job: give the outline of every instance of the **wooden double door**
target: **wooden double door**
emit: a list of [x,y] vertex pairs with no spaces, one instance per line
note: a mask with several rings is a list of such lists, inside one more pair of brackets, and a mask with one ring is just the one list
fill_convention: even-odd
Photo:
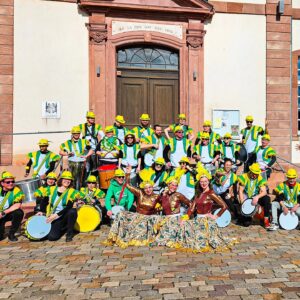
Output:
[[167,71],[143,70],[119,69],[117,73],[117,114],[123,115],[126,121],[126,126],[131,127],[135,126],[139,124],[139,116],[144,113],[148,113],[150,116],[152,125],[157,124],[166,127],[175,122],[179,111],[178,82],[178,71]]

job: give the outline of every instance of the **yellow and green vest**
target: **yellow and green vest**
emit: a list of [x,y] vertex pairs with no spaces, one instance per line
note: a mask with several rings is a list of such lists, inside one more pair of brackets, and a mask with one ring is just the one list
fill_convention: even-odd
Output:
[[[41,153],[40,149],[39,151],[33,152],[28,153],[28,157],[32,162],[33,163],[32,166],[34,171],[38,169],[39,167],[38,163],[40,158]],[[43,165],[44,165],[46,169],[49,169],[50,167],[50,163],[53,161],[58,161],[60,158],[60,156],[50,151],[46,154],[46,159]]]
[[[127,157],[127,150],[128,146],[125,144],[123,144],[118,147],[121,152],[122,150],[123,155],[123,159],[126,159]],[[138,154],[140,150],[140,146],[139,144],[135,144],[132,146],[134,154],[134,159],[137,159]]]
[[[167,143],[170,147],[170,151],[171,153],[175,153],[176,152],[176,148],[177,142],[178,142],[176,138],[172,138],[168,140]],[[188,140],[187,138],[183,138],[182,140],[183,142],[183,146],[185,153],[186,156],[188,149],[192,144],[192,141]]]
[[[210,143],[206,146],[208,146],[208,152],[211,159],[215,158],[214,157],[215,152],[218,151],[219,151],[219,147],[216,145],[212,143]],[[195,146],[194,146],[193,150],[198,154],[196,155],[202,156],[202,147],[204,147],[200,144],[202,143],[199,144]]]
[[[276,151],[272,148],[270,146],[266,146],[268,147],[264,148],[262,155],[262,157],[264,161],[264,162],[268,164],[271,160],[273,156],[276,156]],[[256,147],[254,152],[257,153],[262,149],[261,146],[258,146]]]
[[262,127],[254,125],[250,128],[251,129],[245,128],[241,130],[241,134],[244,136],[246,142],[250,137],[251,140],[255,142],[255,141],[258,142],[258,138],[259,134],[260,134],[264,131]]
[[298,203],[298,197],[300,194],[300,183],[297,182],[291,191],[290,187],[288,186],[286,182],[282,182],[284,183],[280,183],[274,190],[278,195],[283,194],[285,199],[284,202],[286,202],[294,206]]
[[87,136],[92,136],[97,139],[98,135],[99,132],[102,131],[102,126],[99,124],[94,124],[94,132],[87,132],[87,123],[84,123],[79,125],[81,131],[81,135],[83,139]]
[[[84,139],[79,139],[77,143],[75,143],[71,140],[66,141],[66,142],[61,144],[59,148],[63,151],[67,150],[67,152],[74,152],[76,156],[80,156],[85,154],[86,147],[91,145],[90,144],[89,141],[88,141]],[[74,145],[76,145],[75,147],[74,149]]]
[[153,135],[154,131],[152,128],[148,127],[145,130],[145,128],[141,126],[137,126],[132,129],[132,130],[134,133],[136,137],[136,138],[140,139],[142,138],[140,137],[145,138],[147,137],[142,135],[144,134],[142,133],[147,132],[147,136]]
[[[0,212],[3,211],[3,208],[5,204],[4,201],[4,199],[6,203],[8,200],[9,207],[17,203],[21,203],[25,198],[25,194],[22,192],[20,188],[16,187],[13,187],[15,188],[11,191],[8,191],[6,195],[4,197],[0,204]],[[0,187],[0,196],[2,192],[2,187]]]
[[88,195],[92,198],[96,200],[97,199],[101,199],[105,198],[105,194],[101,189],[97,188],[94,189],[91,194],[87,187],[84,187],[80,189],[80,195],[82,199],[86,200],[87,203],[89,203],[89,199],[84,197],[87,195]]
[[238,176],[238,181],[240,185],[245,187],[244,191],[247,195],[250,199],[258,194],[259,194],[260,188],[267,185],[267,181],[260,175],[254,180],[250,180],[250,179],[247,173]]
[[[230,148],[232,153],[232,157],[235,158],[235,153],[240,151],[240,146],[235,143],[231,142],[230,142],[229,146],[226,146]],[[219,150],[222,156],[222,158],[226,158],[225,153],[226,155],[225,151],[225,147],[226,147],[224,142],[223,142],[218,146],[219,148]]]

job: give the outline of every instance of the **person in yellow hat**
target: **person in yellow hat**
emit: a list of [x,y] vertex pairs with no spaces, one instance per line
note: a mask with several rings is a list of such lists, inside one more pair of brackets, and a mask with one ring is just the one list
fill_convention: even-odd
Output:
[[98,157],[99,163],[100,166],[107,165],[118,165],[118,161],[119,153],[121,142],[114,134],[114,127],[112,126],[106,126],[105,129],[105,135],[103,139],[99,142],[96,148],[96,153]]
[[169,139],[163,153],[163,156],[166,162],[166,165],[167,169],[179,167],[179,162],[183,156],[191,157],[191,150],[192,142],[185,137],[184,138],[184,133],[181,127],[177,126],[174,130],[174,138]]
[[114,130],[114,134],[123,144],[124,142],[126,133],[130,130],[125,127],[125,123],[126,124],[124,117],[121,115],[117,115],[115,118],[115,123],[113,124]]
[[197,135],[197,137],[195,141],[195,145],[198,145],[201,141],[201,137],[203,133],[208,133],[209,135],[209,143],[214,144],[216,143],[219,144],[221,143],[221,138],[219,134],[213,131],[212,130],[212,122],[208,120],[205,120],[203,124],[203,130],[198,132]]
[[189,140],[193,140],[194,137],[192,128],[190,127],[189,126],[186,121],[186,115],[182,113],[181,112],[178,116],[178,122],[173,124],[172,124],[164,130],[167,139],[170,139],[169,132],[174,132],[175,127],[180,126],[184,132],[184,136],[188,138]]
[[276,152],[273,148],[269,146],[270,140],[271,140],[270,135],[266,134],[265,133],[262,137],[261,142],[261,146],[257,146],[255,149],[251,158],[252,162],[256,162],[259,164],[262,171],[263,177],[264,175],[267,180],[268,178],[269,180],[272,169],[271,170],[272,165],[276,162]]
[[145,113],[140,116],[140,120],[141,124],[140,125],[135,127],[132,129],[135,134],[137,142],[140,142],[140,140],[152,134],[153,134],[153,130],[150,126],[150,115]]
[[51,224],[51,230],[47,237],[49,241],[54,241],[60,239],[65,232],[66,234],[66,242],[71,242],[73,239],[73,229],[76,222],[77,216],[77,210],[73,208],[74,202],[80,199],[80,193],[72,187],[72,184],[74,179],[70,171],[64,171],[58,180],[57,185],[49,187],[51,188],[45,190],[41,202],[39,211],[38,211],[37,215],[47,215],[47,222]]
[[25,197],[24,193],[17,187],[15,185],[15,177],[9,172],[5,171],[1,173],[0,182],[1,183],[0,190],[0,241],[4,239],[5,224],[10,220],[12,222],[9,231],[8,235],[8,239],[13,242],[18,240],[15,234],[20,226],[23,218],[24,214],[23,210],[21,208],[21,204]]
[[40,150],[39,150],[35,152],[30,152],[27,156],[29,160],[26,166],[25,171],[25,177],[28,177],[32,166],[33,170],[33,175],[32,173],[33,178],[38,176],[42,179],[45,179],[47,175],[48,174],[54,170],[56,162],[58,162],[60,158],[59,155],[56,154],[48,150],[49,142],[47,139],[40,139],[38,143]]
[[161,126],[157,124],[155,125],[154,126],[154,132],[150,135],[144,138],[141,142],[141,149],[144,150],[144,162],[145,168],[150,168],[158,157],[162,157],[164,149],[167,144],[167,139],[162,135],[163,131]]
[[272,203],[272,221],[271,226],[268,230],[274,231],[279,228],[278,221],[278,211],[281,213],[288,214],[289,211],[296,214],[300,219],[300,183],[297,182],[298,175],[296,169],[290,168],[286,173],[287,180],[281,183],[275,188],[274,192],[276,196],[275,200]]
[[245,166],[244,170],[246,173],[249,169],[249,167],[253,161],[253,153],[258,145],[259,136],[261,136],[267,133],[267,129],[265,130],[261,127],[256,125],[252,125],[254,120],[252,116],[248,115],[245,120],[247,126],[243,129],[241,131],[242,138],[242,142],[245,146],[245,148],[247,152],[248,158],[246,162],[245,161]]
[[193,157],[196,161],[200,161],[205,168],[206,169],[213,174],[214,170],[218,167],[218,162],[220,155],[220,151],[218,146],[213,143],[210,142],[210,137],[208,133],[207,132],[203,132],[201,136],[201,143],[198,144],[194,146],[193,153]]
[[[261,175],[261,171],[259,163],[253,163],[249,168],[249,172],[243,174],[238,176],[239,188],[239,201],[241,206],[246,199],[252,199],[252,205],[260,205],[264,210],[264,226],[267,230],[270,226],[269,219],[270,214],[271,204],[270,198],[267,194],[267,181]],[[240,220],[244,226],[249,226],[251,223],[252,217],[242,217]]]

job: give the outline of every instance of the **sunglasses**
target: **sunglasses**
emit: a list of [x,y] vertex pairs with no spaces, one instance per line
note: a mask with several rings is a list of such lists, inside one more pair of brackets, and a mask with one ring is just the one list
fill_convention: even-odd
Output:
[[207,138],[202,138],[202,140],[210,140]]
[[97,184],[94,182],[87,182],[87,184]]
[[135,137],[131,136],[127,136],[127,139],[133,139]]
[[124,176],[117,176],[117,178],[124,179],[126,177]]
[[231,138],[225,137],[224,140],[227,140]]
[[175,133],[183,133],[183,131],[178,131]]
[[186,165],[188,164],[185,162],[179,162],[179,164]]
[[164,165],[156,163],[154,164],[157,166],[163,167],[162,166]]
[[246,123],[253,123],[253,121],[246,121]]
[[14,181],[5,181],[2,183],[9,184],[14,184],[16,182]]

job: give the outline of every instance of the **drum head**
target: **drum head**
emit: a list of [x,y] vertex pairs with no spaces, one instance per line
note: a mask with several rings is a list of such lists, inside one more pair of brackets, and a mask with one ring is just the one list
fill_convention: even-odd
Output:
[[112,219],[114,219],[118,213],[122,212],[120,211],[125,211],[125,208],[123,206],[117,205],[112,207],[112,212],[113,214]]
[[252,199],[246,199],[243,203],[241,207],[241,211],[243,215],[248,216],[249,216],[253,215],[256,209],[256,206],[252,205]]
[[95,230],[100,223],[101,221],[101,212],[99,212],[99,209],[93,206],[89,205],[84,205],[79,208],[78,212],[78,216],[75,224],[74,229],[80,232],[90,232]]
[[[230,224],[231,220],[231,212],[230,214],[229,210],[225,210],[223,214],[219,217],[217,218],[216,222],[218,226],[218,227],[222,228],[226,227]],[[212,214],[216,215],[218,214],[221,209],[222,208],[219,208]]]
[[84,162],[85,160],[85,158],[74,156],[71,157],[70,158],[69,156],[68,161],[73,162]]
[[239,156],[239,160],[243,162],[245,162],[247,159],[247,152],[245,147],[244,144],[240,143],[237,143],[238,146],[240,146]]
[[34,240],[42,239],[48,235],[51,229],[51,223],[46,223],[46,219],[48,219],[44,216],[31,216],[26,223],[26,227],[25,231],[28,238]]
[[287,215],[284,215],[282,212],[279,218],[279,223],[282,228],[286,230],[291,230],[295,229],[298,225],[299,219],[298,221],[298,216],[294,213],[289,212]]

